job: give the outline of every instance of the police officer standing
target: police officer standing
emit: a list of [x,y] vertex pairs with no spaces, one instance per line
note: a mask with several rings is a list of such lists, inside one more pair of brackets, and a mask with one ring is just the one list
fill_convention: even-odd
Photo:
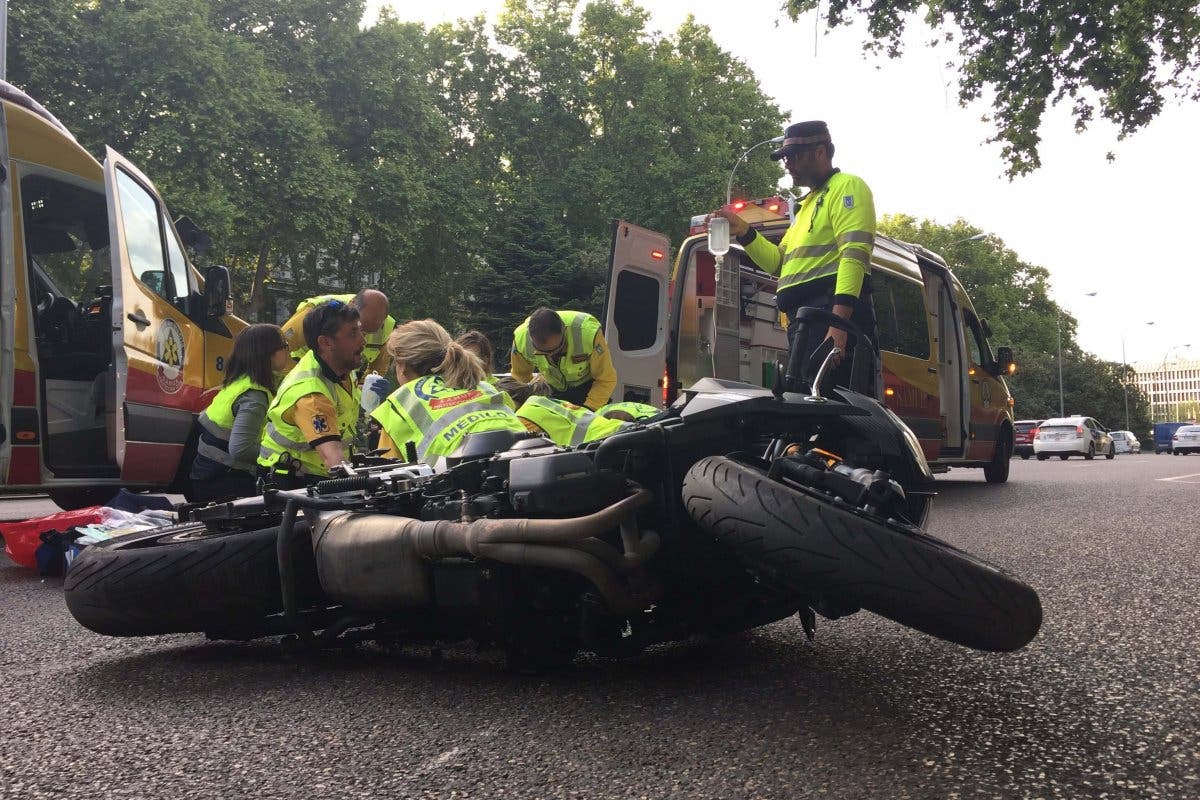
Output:
[[329,476],[331,468],[348,459],[357,428],[360,400],[354,369],[361,362],[364,346],[357,308],[343,301],[335,299],[316,305],[304,319],[303,330],[308,350],[280,384],[267,413],[267,422],[257,464],[277,484],[293,486]]
[[385,376],[388,372],[388,357],[385,350],[385,344],[391,332],[396,326],[396,321],[389,313],[389,299],[383,292],[373,289],[365,289],[354,295],[346,294],[315,296],[302,301],[297,305],[296,312],[281,326],[284,336],[292,345],[292,358],[300,360],[309,349],[304,337],[304,321],[312,310],[323,303],[333,300],[349,305],[358,311],[360,325],[365,341],[363,356],[364,363],[357,366],[360,380],[372,371]]
[[[788,335],[790,345],[796,334],[798,309],[808,306],[823,308],[844,319],[851,320],[868,335],[874,337],[875,321],[870,294],[870,259],[877,227],[872,192],[862,179],[833,167],[834,146],[825,121],[808,121],[788,126],[781,147],[770,155],[776,160],[782,159],[795,185],[810,188],[797,207],[794,221],[778,245],[769,242],[732,210],[722,209],[713,213],[729,220],[730,230],[755,264],[770,274],[778,275],[777,300],[778,309],[789,316]],[[834,326],[809,326],[803,353],[805,361],[827,340],[845,353],[848,333]],[[835,365],[842,361],[841,355],[833,357]]]
[[609,402],[617,383],[617,374],[601,330],[600,322],[589,313],[573,311],[557,311],[540,307],[514,331],[511,359],[511,374],[516,380],[527,383],[532,380],[535,368],[552,390],[552,397],[586,407],[594,411]]

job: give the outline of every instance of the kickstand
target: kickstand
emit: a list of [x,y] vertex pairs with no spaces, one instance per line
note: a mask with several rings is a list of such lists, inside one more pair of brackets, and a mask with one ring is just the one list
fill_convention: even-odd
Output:
[[806,606],[797,612],[806,636],[809,641],[814,641],[815,637],[816,617],[812,608]]

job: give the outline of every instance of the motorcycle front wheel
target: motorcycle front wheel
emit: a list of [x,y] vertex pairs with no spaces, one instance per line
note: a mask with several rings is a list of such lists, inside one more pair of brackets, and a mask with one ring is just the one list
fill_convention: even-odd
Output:
[[816,490],[772,480],[764,469],[720,455],[699,460],[688,473],[683,484],[683,499],[688,512],[701,527],[732,548],[742,566],[774,589],[812,597],[818,604],[843,609],[862,608],[939,638],[984,651],[1013,651],[1029,643],[1039,630],[1043,613],[1037,593],[1011,574],[929,535],[907,523],[876,517]]

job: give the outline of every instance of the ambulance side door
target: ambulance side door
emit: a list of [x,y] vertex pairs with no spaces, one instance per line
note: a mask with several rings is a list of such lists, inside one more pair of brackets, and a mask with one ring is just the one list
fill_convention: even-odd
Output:
[[104,167],[112,258],[113,307],[113,339],[117,408],[116,455],[122,479],[132,484],[168,485],[175,476],[196,414],[199,410],[204,383],[203,332],[185,313],[195,280],[165,206],[150,180],[117,152],[108,147]]
[[12,171],[9,159],[7,127],[7,116],[4,104],[0,101],[0,481],[5,480],[9,473],[9,466],[12,450],[12,438],[11,418],[15,376],[14,352],[16,307],[12,199]]
[[604,332],[618,376],[618,383],[612,401],[635,401],[662,406],[661,383],[666,365],[667,349],[667,306],[670,272],[669,260],[670,240],[664,235],[618,220],[613,223],[613,231],[608,288],[602,319]]

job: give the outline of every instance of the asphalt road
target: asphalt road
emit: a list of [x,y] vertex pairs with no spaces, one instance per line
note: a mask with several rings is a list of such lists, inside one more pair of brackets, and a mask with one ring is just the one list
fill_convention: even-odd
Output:
[[13,566],[0,567],[0,796],[7,798],[459,797],[714,798],[1200,797],[1200,458],[1138,455],[1107,461],[1015,461],[1008,486],[987,486],[977,471],[941,477],[931,532],[1016,572],[1040,591],[1046,621],[1036,641],[1017,654],[987,655],[947,644],[864,613],[818,626],[816,643],[808,643],[794,618],[729,640],[664,647],[628,662],[582,660],[564,672],[532,678],[506,674],[494,659],[456,652],[438,661],[419,651],[396,656],[374,651],[289,661],[271,644],[208,643],[198,635],[126,640],[100,638],[76,626],[63,607],[60,581],[43,581]]

